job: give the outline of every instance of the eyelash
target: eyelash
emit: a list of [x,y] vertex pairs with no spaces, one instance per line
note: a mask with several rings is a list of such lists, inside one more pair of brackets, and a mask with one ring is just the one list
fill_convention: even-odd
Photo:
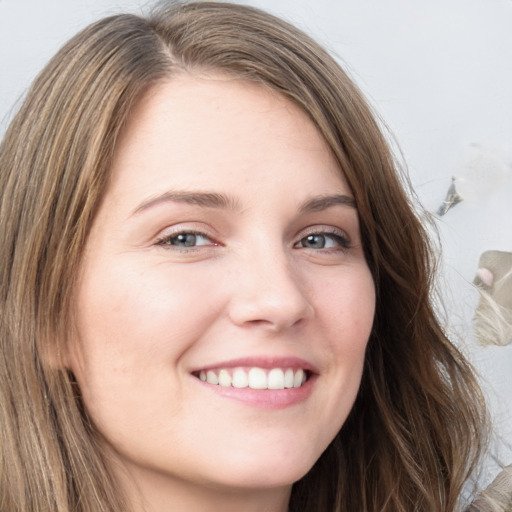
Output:
[[[349,239],[341,230],[329,229],[317,229],[305,234],[292,246],[295,248],[316,250],[324,252],[332,252],[345,251],[349,250],[352,246]],[[175,250],[186,252],[197,250],[201,247],[210,247],[220,245],[209,236],[203,232],[191,229],[187,229],[166,235],[156,240],[155,245],[171,247]],[[337,247],[310,248],[297,246],[308,238],[313,236],[322,237],[334,240]],[[172,242],[182,235],[192,235],[196,237],[201,237],[207,239],[210,243],[198,245],[182,246],[177,245]]]
[[[297,247],[297,245],[305,240],[309,237],[315,236],[333,239],[338,247],[322,248],[309,248],[315,250],[319,250],[325,252],[332,252],[345,251],[349,250],[352,246],[349,239],[343,231],[335,229],[317,229],[305,234],[299,241],[294,244],[294,247]],[[303,247],[301,248],[308,249],[307,247]]]

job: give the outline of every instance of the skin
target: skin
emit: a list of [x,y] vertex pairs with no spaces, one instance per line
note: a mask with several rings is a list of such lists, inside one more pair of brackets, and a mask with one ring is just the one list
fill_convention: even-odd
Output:
[[[322,137],[305,114],[287,100],[264,87],[219,75],[183,75],[155,87],[139,102],[119,141],[110,183],[88,239],[77,290],[75,339],[71,342],[66,364],[76,375],[88,411],[101,434],[113,471],[137,511],[227,512],[286,511],[291,485],[308,471],[340,429],[351,408],[359,387],[366,346],[373,320],[375,301],[374,287],[361,244],[356,206],[322,198],[353,195]],[[201,382],[192,372],[238,358],[272,358],[299,357],[314,368],[306,395],[290,405],[274,406],[271,399],[256,404],[219,393],[219,387]],[[204,193],[223,194],[229,204],[191,204],[190,194]],[[196,232],[195,245],[180,247],[178,234],[192,242]]]

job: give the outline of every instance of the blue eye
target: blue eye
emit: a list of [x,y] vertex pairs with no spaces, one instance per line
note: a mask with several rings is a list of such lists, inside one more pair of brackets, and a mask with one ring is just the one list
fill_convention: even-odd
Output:
[[173,234],[162,239],[158,241],[158,245],[167,245],[174,246],[178,248],[191,248],[201,246],[209,245],[213,245],[213,242],[205,235],[200,233],[190,232],[180,232],[182,233]]
[[346,237],[333,233],[312,233],[300,239],[298,243],[297,241],[296,247],[318,250],[323,249],[347,249],[350,247],[350,243]]

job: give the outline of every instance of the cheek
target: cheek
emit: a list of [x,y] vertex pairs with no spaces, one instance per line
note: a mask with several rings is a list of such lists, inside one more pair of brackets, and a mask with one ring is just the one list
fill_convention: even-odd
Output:
[[319,324],[323,330],[325,343],[325,357],[329,362],[327,372],[331,380],[332,389],[328,397],[328,404],[325,409],[333,412],[333,425],[340,427],[345,420],[352,406],[360,386],[367,344],[373,324],[375,309],[375,291],[372,277],[365,265],[351,271],[347,271],[343,277],[333,278],[318,297],[317,310],[320,319]]
[[[84,402],[93,421],[111,443],[117,447],[129,446],[134,438],[142,439],[148,430],[166,432],[169,427],[162,416],[162,404],[166,404],[169,417],[179,412],[180,400],[169,400],[169,389],[176,398],[184,390],[181,372],[174,371],[180,364],[183,356],[209,328],[218,316],[216,292],[200,274],[183,271],[171,274],[169,267],[157,265],[142,272],[134,270],[135,264],[111,265],[107,264],[85,267],[81,286],[78,292],[76,313],[77,333],[69,366],[76,376]],[[142,418],[154,418],[149,427]]]
[[162,265],[156,265],[142,272],[136,270],[129,261],[125,264],[86,267],[77,299],[77,323],[78,339],[76,346],[80,361],[80,367],[87,369],[88,373],[113,371],[140,374],[157,364],[164,365],[173,363],[211,324],[218,315],[218,302],[215,289],[197,273],[186,272],[172,273]]
[[330,333],[329,337],[333,349],[340,349],[356,354],[365,349],[373,324],[375,312],[375,288],[371,274],[366,265],[360,265],[354,268],[349,268],[335,278],[327,281],[322,290],[317,290],[315,298],[317,312],[321,318],[321,323]]

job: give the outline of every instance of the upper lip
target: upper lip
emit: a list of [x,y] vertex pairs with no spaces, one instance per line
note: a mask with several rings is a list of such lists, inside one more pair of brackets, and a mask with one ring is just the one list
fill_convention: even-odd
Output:
[[191,373],[219,369],[223,369],[241,367],[258,367],[264,369],[281,368],[286,369],[288,368],[297,369],[301,368],[312,373],[318,373],[318,369],[311,363],[301,358],[293,356],[286,356],[284,357],[244,357],[217,362],[213,364],[209,364],[192,369]]

